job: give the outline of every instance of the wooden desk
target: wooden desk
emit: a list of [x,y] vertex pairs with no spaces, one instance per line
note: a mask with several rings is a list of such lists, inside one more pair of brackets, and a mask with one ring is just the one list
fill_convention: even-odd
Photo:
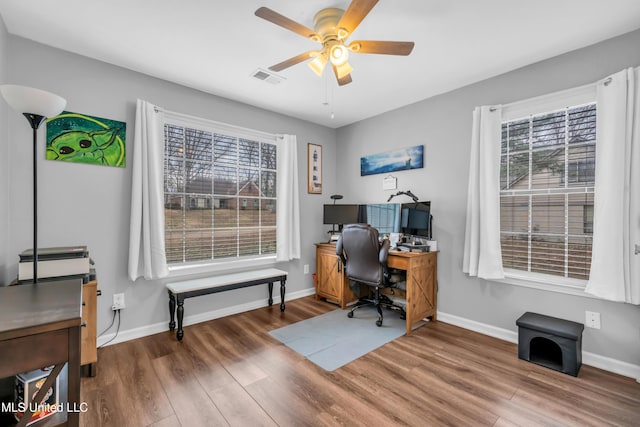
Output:
[[[426,318],[436,320],[437,312],[437,252],[401,252],[391,251],[386,262],[389,267],[406,271],[406,334],[410,335],[413,323]],[[340,259],[335,252],[336,244],[318,243],[316,247],[316,267],[317,273],[316,298],[323,298],[338,303],[342,309],[346,308],[348,303],[357,299],[349,288],[349,280],[346,279],[343,266]]]
[[[45,393],[56,378],[64,364],[68,362],[68,405],[63,403],[64,408],[68,411],[65,423],[64,414],[54,414],[36,425],[41,426],[60,425],[79,426],[80,392],[80,344],[82,283],[79,279],[6,287],[0,287],[0,378],[2,378],[52,365],[55,366],[47,381],[41,389]],[[28,412],[17,425],[22,427],[32,416]]]

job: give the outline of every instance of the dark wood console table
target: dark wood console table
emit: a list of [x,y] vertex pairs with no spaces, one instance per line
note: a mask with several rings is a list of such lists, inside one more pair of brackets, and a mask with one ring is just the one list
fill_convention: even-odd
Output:
[[[68,402],[60,402],[68,413],[57,413],[39,422],[37,426],[65,425],[79,426],[80,402],[80,343],[82,288],[82,283],[79,279],[5,287],[0,287],[0,379],[51,365],[55,366],[34,402],[44,395],[64,366],[68,361]],[[28,411],[17,425],[23,427],[32,416]]]

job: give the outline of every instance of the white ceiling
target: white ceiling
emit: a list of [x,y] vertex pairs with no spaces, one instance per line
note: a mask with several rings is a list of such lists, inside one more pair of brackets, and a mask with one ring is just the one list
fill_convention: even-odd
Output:
[[10,33],[46,44],[210,93],[335,128],[348,124],[569,51],[640,28],[640,0],[380,0],[349,39],[415,41],[415,48],[409,57],[351,54],[353,83],[339,88],[330,72],[319,78],[303,63],[277,73],[286,80],[276,86],[251,77],[258,68],[263,69],[318,46],[313,42],[255,16],[255,9],[266,6],[308,27],[313,28],[313,16],[318,10],[328,7],[348,8],[349,0],[150,0],[0,0],[0,13]]

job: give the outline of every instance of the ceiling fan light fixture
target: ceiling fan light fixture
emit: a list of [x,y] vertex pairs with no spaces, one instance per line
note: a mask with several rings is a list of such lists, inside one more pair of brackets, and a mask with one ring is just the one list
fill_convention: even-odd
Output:
[[268,68],[273,71],[280,71],[310,59],[308,66],[320,77],[329,62],[340,86],[352,83],[351,71],[353,70],[348,61],[350,52],[356,54],[378,54],[402,56],[407,56],[412,52],[415,42],[376,40],[359,40],[348,43],[348,39],[356,30],[362,21],[380,0],[350,0],[348,7],[344,9],[333,7],[321,9],[313,17],[313,29],[299,23],[267,7],[259,7],[254,14],[259,17],[305,38],[321,44],[320,50],[309,51],[295,56]]
[[348,45],[347,48],[349,50],[356,53],[360,51],[362,45],[359,43],[355,42]]
[[328,60],[327,55],[324,53],[320,53],[322,54],[317,55],[313,60],[308,63],[308,65],[312,71],[320,77],[322,76],[323,72],[324,69]]
[[338,79],[341,79],[345,77],[350,74],[353,70],[352,66],[347,62],[342,63],[344,64],[338,65],[336,67],[336,74]]
[[343,28],[339,28],[337,31],[337,38],[340,40],[345,40],[350,35],[348,31],[347,30]]
[[348,62],[348,49],[342,44],[335,44],[331,46],[329,54],[331,63],[338,67]]

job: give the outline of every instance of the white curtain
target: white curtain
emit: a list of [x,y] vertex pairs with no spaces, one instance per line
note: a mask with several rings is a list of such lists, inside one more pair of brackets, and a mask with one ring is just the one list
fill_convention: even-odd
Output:
[[164,196],[163,192],[164,172],[163,160],[164,156],[164,144],[161,114],[154,105],[138,98],[137,102],[133,149],[132,184],[130,230],[128,275],[131,280],[135,280],[139,277],[150,279],[166,277],[169,273],[166,261],[164,237]]
[[504,279],[500,241],[500,168],[501,132],[502,112],[501,107],[477,106],[473,113],[473,119],[466,222],[464,255],[463,262],[463,271],[471,276],[487,279]]
[[597,135],[593,241],[591,270],[586,292],[605,299],[640,305],[640,255],[634,254],[634,246],[640,243],[640,68],[621,71],[597,84]]
[[300,221],[297,149],[296,135],[277,135],[277,165],[278,169],[277,182],[277,211],[276,215],[277,235],[277,261],[287,261],[300,258]]

